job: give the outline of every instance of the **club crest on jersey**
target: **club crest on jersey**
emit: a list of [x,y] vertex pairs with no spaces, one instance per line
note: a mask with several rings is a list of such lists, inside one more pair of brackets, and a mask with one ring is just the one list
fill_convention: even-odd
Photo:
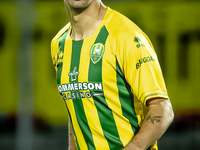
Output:
[[104,45],[101,43],[97,43],[93,45],[90,52],[90,57],[93,63],[95,64],[102,58],[104,51]]

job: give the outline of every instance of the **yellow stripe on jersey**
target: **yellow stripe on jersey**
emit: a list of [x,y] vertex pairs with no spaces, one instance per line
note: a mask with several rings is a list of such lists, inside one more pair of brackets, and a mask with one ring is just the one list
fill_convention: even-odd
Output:
[[[94,101],[94,103],[96,107],[98,112],[101,125],[101,127],[103,131],[105,137],[108,142],[109,146],[110,149],[114,149],[119,148],[117,149],[123,148],[123,145],[119,136],[118,131],[116,127],[115,121],[114,119],[112,110],[108,105],[105,98],[105,90],[99,91],[95,89],[91,89],[90,92],[92,93]],[[101,83],[103,82],[102,77],[103,77],[102,66],[102,61],[101,57],[99,57],[100,59],[96,62],[92,61],[93,56],[91,54],[91,59],[89,69],[89,74],[88,78],[89,82],[96,82]],[[104,45],[107,39],[109,34],[105,26],[103,26],[100,31],[96,39],[94,44],[100,45]],[[100,56],[103,55],[104,50],[102,49]],[[103,149],[103,144],[101,148]],[[92,51],[94,50],[96,49],[92,49]],[[102,88],[104,85],[103,83],[103,85]]]
[[135,112],[137,115],[138,120],[138,124],[141,128],[142,119],[143,121],[145,116],[144,115],[144,107],[143,109],[144,105],[140,100],[137,100],[139,99],[135,96],[134,95],[134,100]]
[[[65,100],[67,106],[70,114],[73,128],[75,133],[74,133],[77,139],[79,146],[80,147],[84,147],[85,150],[89,149],[88,148],[86,142],[84,138],[81,130],[77,121],[76,115],[75,112],[73,103],[70,99],[70,102],[69,100]],[[69,78],[63,77],[67,75],[68,76],[69,71],[70,73],[70,67],[72,48],[72,42],[69,37],[69,34],[67,38],[67,40],[65,42],[65,48],[63,60],[63,66],[61,78],[61,83],[67,83],[69,82]]]
[[[125,145],[130,141],[134,134],[130,123],[127,118],[124,117],[122,113],[121,103],[120,102],[118,93],[115,93],[118,91],[116,75],[116,60],[115,55],[110,55],[110,53],[114,53],[110,50],[106,50],[104,54],[102,68],[102,79],[106,79],[105,81],[103,80],[104,94],[106,98],[107,103],[109,108],[112,108],[113,116],[115,120],[116,126],[121,140],[123,144],[123,146],[127,146]],[[111,60],[109,61],[113,62],[112,65],[114,69],[108,72],[107,71],[111,64],[109,64],[105,61],[107,60]],[[106,45],[107,48],[110,49],[109,46],[110,45]],[[112,90],[109,89],[111,85],[112,89]],[[109,81],[111,83],[106,83]]]
[[59,46],[57,45],[59,45],[59,41],[57,40],[55,41],[54,39],[51,44],[51,48],[52,46],[51,50],[52,48],[51,52],[53,64],[56,71],[57,71],[57,65],[56,67],[57,63],[57,54],[59,50]]
[[[70,38],[69,37],[68,35],[66,42],[65,40],[65,48],[63,60],[63,66],[61,78],[61,83],[69,83],[68,73],[70,72],[70,68],[71,58],[72,50],[71,52],[72,48],[72,42]],[[65,77],[63,76],[67,76],[67,78]]]
[[[87,120],[89,126],[93,137],[94,143],[96,150],[102,150],[102,146],[104,150],[109,150],[109,146],[107,141],[104,136],[102,128],[100,122],[97,110],[94,103],[93,98],[89,98],[86,100],[82,100],[83,105],[85,112],[85,113]],[[78,82],[86,82],[86,81],[82,79],[88,79],[88,72],[90,61],[90,57],[89,52],[90,54],[90,48],[91,48],[89,43],[94,43],[95,39],[88,38],[84,40],[81,53],[79,67],[79,73],[80,71],[79,78]],[[86,91],[84,92],[90,92],[88,91],[90,90]]]
[[73,128],[75,132],[78,143],[78,144],[81,149],[88,150],[88,148],[86,142],[84,138],[81,130],[77,120],[76,115],[73,104],[73,102],[68,100],[66,102],[69,110],[70,112],[71,120],[73,127]]
[[53,64],[55,68],[56,72],[57,70],[57,66],[56,68],[57,60],[57,54],[59,50],[59,45],[58,47],[59,43],[59,39],[62,35],[63,33],[69,29],[70,24],[68,23],[67,25],[62,28],[52,40],[51,43],[51,53]]

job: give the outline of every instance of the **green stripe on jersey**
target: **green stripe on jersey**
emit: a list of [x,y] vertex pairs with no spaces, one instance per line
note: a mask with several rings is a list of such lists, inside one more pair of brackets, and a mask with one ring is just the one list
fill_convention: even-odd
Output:
[[[104,135],[108,142],[109,146],[109,148],[113,150],[123,148],[123,145],[119,137],[118,131],[116,126],[112,111],[108,106],[108,105],[103,94],[104,93],[96,93],[98,92],[93,90],[89,91],[92,93],[94,102],[97,109],[100,121],[103,131]],[[91,60],[90,62],[88,80],[90,82],[102,82],[102,59],[101,59],[96,63],[95,63]],[[105,26],[103,26],[100,31],[99,35],[98,35],[96,40],[94,44],[99,43],[105,45],[106,40],[108,36],[108,32]]]
[[134,99],[133,92],[132,94],[130,86],[125,79],[124,75],[118,63],[117,59],[116,60],[117,79],[117,85],[119,93],[119,98],[122,108],[122,110],[123,116],[127,118],[131,124],[132,128],[132,129],[135,135],[138,132],[139,128],[137,115],[135,114],[134,107],[134,102],[133,104]]
[[62,71],[63,62],[59,62],[59,60],[62,60],[64,55],[64,50],[65,40],[68,34],[69,30],[68,30],[60,37],[59,42],[59,50],[57,54],[57,63],[58,61],[57,68],[57,78],[56,76],[57,80],[57,84],[60,85],[60,83]]
[[[72,125],[72,119],[71,119],[71,115],[70,112],[68,108],[67,105],[66,105],[66,107],[68,111],[68,113],[70,118],[71,126],[72,126],[73,132],[75,137],[75,142],[76,142],[77,150],[80,150],[79,144],[77,139],[77,136],[76,137],[75,131],[73,125]],[[70,143],[68,143],[68,146]],[[68,128],[69,128],[69,125]],[[66,103],[65,103],[66,104]],[[69,130],[68,130],[69,131]],[[69,133],[68,134],[69,134]]]
[[[68,29],[60,38],[59,41],[59,50],[57,54],[57,63],[58,61],[57,68],[57,83],[58,85],[62,84],[60,83],[61,81],[61,77],[63,64],[62,60],[60,63],[59,60],[59,59],[63,59],[64,55],[64,53],[65,41],[69,31]],[[80,150],[77,140],[77,138],[76,138],[75,139],[77,144],[77,149]],[[67,108],[70,118],[71,118],[71,116],[67,106],[65,107]],[[74,136],[77,137],[76,136],[75,132],[74,131]],[[73,131],[75,130],[74,129],[72,125]]]
[[[73,103],[77,119],[79,125],[82,132],[87,145],[89,150],[95,149],[93,148],[95,147],[94,144],[92,134],[88,124],[84,109],[83,104],[81,98],[76,97],[78,98],[74,99],[73,98]],[[83,43],[83,40],[78,41],[74,41],[73,39],[72,44],[72,50],[71,63],[70,72],[76,73],[76,72],[78,73],[79,68],[80,56]],[[78,83],[78,76],[76,76],[76,78],[71,79],[69,75],[69,80],[71,83],[74,82]],[[77,94],[75,95],[79,94],[79,91],[75,91],[70,93],[72,94],[70,95]]]

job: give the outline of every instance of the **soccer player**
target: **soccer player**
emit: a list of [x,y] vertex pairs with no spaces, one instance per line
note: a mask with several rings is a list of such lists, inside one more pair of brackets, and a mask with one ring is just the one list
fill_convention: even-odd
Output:
[[69,149],[92,150],[142,150],[146,149],[151,150],[158,150],[157,141],[164,133],[172,122],[174,116],[172,108],[167,92],[158,60],[152,45],[148,38],[142,31],[142,30],[127,18],[118,12],[106,6],[99,0],[64,0],[68,13],[70,21],[53,39],[51,45],[51,52],[53,63],[56,69],[58,90],[65,102],[68,110],[70,120],[69,123]]

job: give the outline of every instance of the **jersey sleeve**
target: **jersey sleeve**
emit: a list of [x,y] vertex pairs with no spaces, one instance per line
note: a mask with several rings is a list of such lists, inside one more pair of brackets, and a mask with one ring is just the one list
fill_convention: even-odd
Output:
[[132,34],[128,33],[127,35],[123,35],[124,38],[121,38],[118,43],[118,49],[119,47],[118,54],[119,60],[126,80],[131,87],[131,89],[134,95],[145,105],[147,100],[153,98],[160,97],[164,98],[168,98],[168,96],[165,84],[160,66],[158,61],[157,56],[151,43],[147,36],[140,30]]
[[57,59],[57,54],[59,50],[59,39],[64,32],[70,28],[70,23],[69,23],[63,27],[56,35],[52,40],[51,43],[51,55],[52,61],[56,71],[57,71],[57,62],[58,64]]
[[51,56],[54,68],[56,69],[54,70],[57,70],[57,66],[56,68],[57,62],[57,57],[58,47],[58,43],[56,39],[54,38],[51,42]]

